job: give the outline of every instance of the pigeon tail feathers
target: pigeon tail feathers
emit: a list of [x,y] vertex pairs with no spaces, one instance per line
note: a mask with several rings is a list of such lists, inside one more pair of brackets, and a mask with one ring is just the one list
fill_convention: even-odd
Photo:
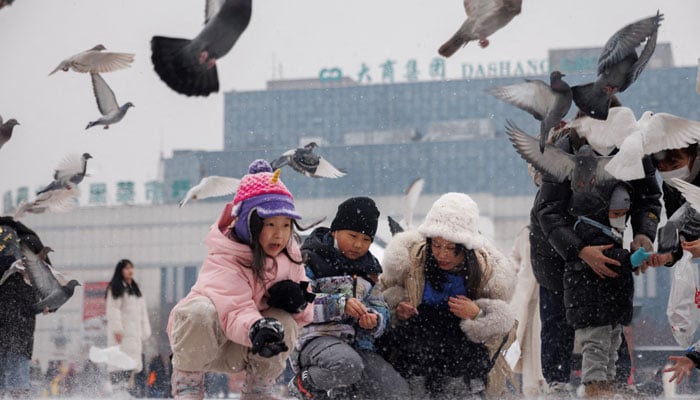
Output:
[[186,39],[173,38],[158,36],[154,36],[151,41],[152,54],[151,59],[155,70],[163,82],[176,92],[189,96],[207,96],[213,92],[218,92],[219,88],[218,74],[216,66],[209,67],[206,63],[199,63],[199,56],[186,47],[193,41]]
[[610,103],[610,97],[600,88],[594,83],[589,83],[589,84],[574,86],[570,89],[572,89],[573,100],[579,109],[591,117],[600,120],[606,120],[608,116],[608,112]]
[[616,178],[622,180],[626,181],[644,178],[645,174],[642,160],[644,155],[644,151],[641,137],[637,135],[632,135],[621,144],[619,152],[606,164],[605,170]]
[[468,43],[468,42],[464,40],[461,30],[456,33],[446,42],[439,48],[438,53],[445,57],[450,57],[462,47]]

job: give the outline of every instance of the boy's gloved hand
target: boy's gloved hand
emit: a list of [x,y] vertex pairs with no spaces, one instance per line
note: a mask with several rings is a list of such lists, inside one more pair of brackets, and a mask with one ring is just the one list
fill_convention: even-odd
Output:
[[307,304],[315,299],[315,295],[307,290],[309,284],[306,280],[299,283],[288,280],[283,280],[270,287],[268,291],[269,295],[268,305],[284,310],[290,313],[296,313],[300,312],[306,308]]
[[249,337],[253,345],[252,350],[252,354],[260,354],[260,356],[268,358],[279,354],[288,350],[288,348],[284,342],[284,329],[281,323],[276,319],[268,317],[264,317],[256,321],[251,328],[249,333]]

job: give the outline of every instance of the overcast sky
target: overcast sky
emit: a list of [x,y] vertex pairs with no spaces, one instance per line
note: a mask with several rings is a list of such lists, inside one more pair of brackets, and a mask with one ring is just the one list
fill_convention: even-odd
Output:
[[[16,0],[14,5],[0,9],[0,116],[19,119],[13,139],[0,150],[0,194],[26,184],[32,190],[50,181],[54,167],[66,154],[91,152],[94,174],[81,185],[86,193],[90,182],[106,182],[113,200],[116,180],[136,181],[137,199],[143,198],[143,182],[156,178],[160,153],[169,156],[174,149],[220,150],[223,145],[223,97],[220,93],[204,98],[188,98],[171,91],[151,69],[149,41],[153,34],[191,38],[202,28],[204,0]],[[266,0],[254,2],[251,23],[232,51],[218,63],[221,91],[263,89],[266,81],[274,77],[295,78],[316,77],[322,67],[338,67],[355,79],[361,63],[369,65],[375,82],[381,75],[378,65],[389,59],[397,61],[397,80],[403,80],[402,68],[409,59],[417,60],[421,79],[428,79],[427,70],[440,44],[453,34],[465,17],[461,0]],[[501,31],[491,37],[491,46],[484,50],[471,43],[447,62],[448,77],[458,78],[462,63],[482,63],[505,60],[545,59],[549,48],[591,47],[602,46],[611,34],[626,24],[651,15],[659,8],[665,15],[657,41],[671,43],[676,65],[697,65],[700,5],[699,0],[524,0],[523,12]],[[106,131],[98,127],[85,131],[86,123],[100,116],[93,97],[89,75],[59,72],[50,77],[46,76],[62,59],[102,42],[109,50],[137,53],[132,68],[103,75],[121,104],[129,100],[135,104],[123,120]]]

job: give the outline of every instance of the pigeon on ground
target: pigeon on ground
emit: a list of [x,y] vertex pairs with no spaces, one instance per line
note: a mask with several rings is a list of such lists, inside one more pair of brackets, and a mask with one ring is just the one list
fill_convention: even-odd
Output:
[[688,182],[677,178],[672,178],[673,186],[678,189],[687,201],[671,216],[663,227],[659,228],[658,235],[658,252],[663,253],[673,251],[677,248],[680,240],[680,234],[684,233],[691,237],[695,237],[700,236],[700,188]]
[[682,148],[700,142],[700,122],[689,120],[667,113],[654,113],[650,111],[645,111],[639,120],[635,120],[634,112],[630,109],[625,107],[615,107],[611,109],[607,120],[601,121],[589,118],[582,118],[571,123],[587,135],[602,137],[608,136],[612,144],[620,149],[605,167],[608,172],[617,178],[626,181],[643,178],[645,174],[642,161],[644,155],[656,153],[664,150]]
[[183,207],[188,201],[228,195],[237,191],[240,183],[240,179],[217,176],[210,176],[202,179],[199,184],[189,189],[184,198],[180,201],[179,206]]
[[134,60],[134,54],[128,53],[102,52],[107,49],[100,43],[92,48],[72,56],[62,61],[49,75],[51,75],[60,70],[67,71],[71,70],[82,73],[105,73],[129,67]]
[[506,132],[516,151],[528,162],[543,173],[547,173],[553,176],[561,183],[567,180],[571,180],[571,188],[574,193],[589,193],[595,190],[597,185],[616,180],[615,178],[605,170],[605,166],[612,158],[608,156],[597,156],[590,145],[582,145],[575,154],[569,154],[555,146],[547,143],[544,152],[539,151],[537,140],[521,130],[516,125],[509,121],[506,127]]
[[35,311],[41,311],[47,308],[50,310],[56,310],[72,297],[75,287],[81,284],[76,280],[71,280],[64,285],[61,284],[53,273],[49,265],[43,260],[45,257],[35,253],[26,245],[21,245],[22,260],[27,274],[39,300],[34,306]]
[[154,69],[159,76],[170,88],[179,93],[189,96],[207,96],[211,93],[219,91],[219,83],[216,62],[230,51],[248,25],[251,15],[252,0],[207,0],[205,10],[205,27],[193,40],[156,36],[151,39],[152,61]]
[[84,153],[79,157],[73,155],[66,157],[59,165],[55,171],[53,181],[43,189],[35,193],[38,195],[51,191],[56,190],[73,188],[79,184],[87,174],[87,161],[93,157],[88,153]]
[[282,156],[271,162],[271,166],[275,170],[287,165],[296,171],[309,177],[320,178],[338,178],[345,175],[344,171],[339,170],[322,157],[312,152],[319,146],[315,142],[311,142],[302,148],[292,149],[282,154]]
[[97,105],[102,117],[97,120],[89,122],[86,128],[86,130],[96,125],[104,125],[104,129],[108,129],[110,125],[119,122],[125,115],[128,109],[134,106],[130,101],[119,107],[114,93],[101,76],[97,73],[90,73],[92,81],[94,95],[96,99]]
[[71,183],[65,187],[53,190],[47,191],[38,195],[36,199],[32,202],[27,202],[23,200],[17,207],[14,213],[13,218],[17,220],[21,219],[28,213],[38,214],[46,212],[67,212],[71,211],[77,207],[81,191]]
[[550,86],[540,80],[530,80],[526,79],[524,83],[490,88],[487,93],[528,112],[541,122],[540,133],[540,151],[543,152],[550,130],[559,125],[568,112],[572,102],[572,94],[569,85],[561,79],[565,75],[558,71],[553,71],[550,75]]
[[479,45],[483,48],[487,47],[489,43],[488,37],[509,23],[516,15],[520,14],[521,10],[522,0],[464,0],[464,7],[468,18],[454,35],[438,49],[439,54],[445,57],[449,57],[470,41],[475,40],[479,40]]
[[[664,16],[657,11],[656,15],[630,24],[619,30],[608,40],[598,61],[598,79],[592,83],[572,87],[574,101],[580,110],[594,118],[603,120],[607,119],[611,96],[616,93],[625,91],[631,84],[635,82],[652,56],[656,45],[658,28]],[[646,39],[646,43],[641,53],[637,55],[636,48],[642,44]]]
[[21,124],[17,120],[13,118],[3,123],[2,117],[0,115],[0,148],[11,139],[14,127]]

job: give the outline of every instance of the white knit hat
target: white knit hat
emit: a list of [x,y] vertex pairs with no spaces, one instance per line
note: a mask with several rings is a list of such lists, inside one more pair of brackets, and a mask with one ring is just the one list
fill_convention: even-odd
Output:
[[462,244],[469,249],[478,250],[482,249],[485,245],[486,239],[478,232],[479,214],[478,205],[474,202],[470,196],[462,193],[447,193],[436,200],[426,216],[425,220],[418,228],[418,232],[423,236],[427,238],[440,237],[454,243]]

